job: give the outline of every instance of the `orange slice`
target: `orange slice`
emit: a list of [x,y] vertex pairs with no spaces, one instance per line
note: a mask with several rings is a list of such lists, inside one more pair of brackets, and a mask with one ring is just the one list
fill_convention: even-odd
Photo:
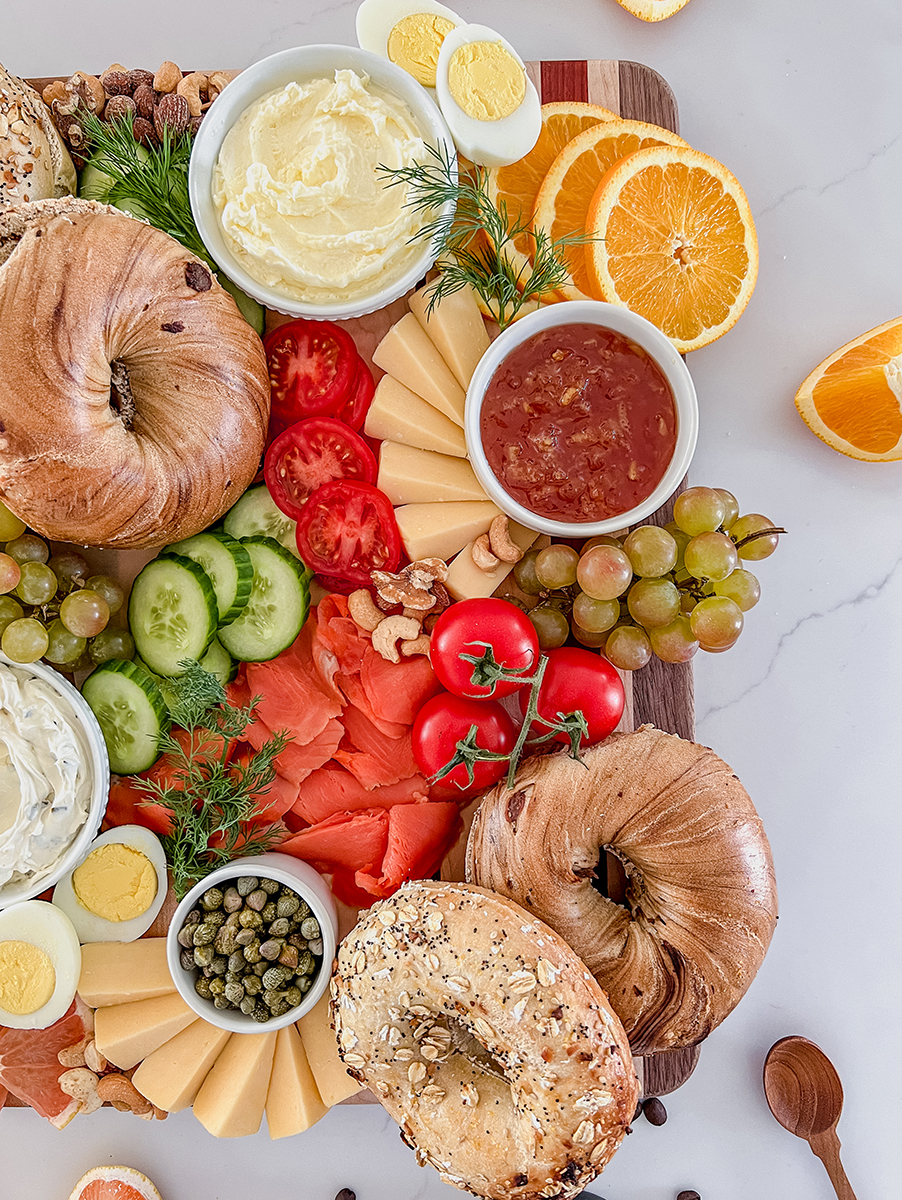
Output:
[[743,311],[755,286],[758,261],[757,240],[748,201],[737,179],[718,161],[689,147],[658,146],[640,150],[617,162],[603,179],[591,203],[588,225],[595,239],[586,246],[586,259],[598,295],[648,318],[670,338],[681,353],[708,345],[732,327]]
[[662,20],[672,15],[684,7],[688,0],[618,0],[622,7],[634,15],[646,21],[651,22]]
[[804,381],[796,394],[795,403],[804,421],[815,434],[835,450],[862,461],[902,461],[902,321],[901,317],[869,331],[841,347],[823,361]]
[[92,1169],[85,1173],[78,1182],[70,1195],[69,1200],[162,1200],[160,1193],[152,1182],[144,1175],[134,1168],[123,1166],[100,1166]]
[[[548,170],[539,190],[533,211],[533,228],[543,228],[552,240],[571,233],[582,233],[586,230],[588,213],[594,195],[603,176],[622,157],[647,146],[669,145],[685,147],[686,143],[670,131],[651,124],[619,118],[587,129],[565,145]],[[583,299],[594,294],[586,260],[586,246],[578,245],[565,250],[564,257],[570,272],[570,282],[559,290],[562,299]]]

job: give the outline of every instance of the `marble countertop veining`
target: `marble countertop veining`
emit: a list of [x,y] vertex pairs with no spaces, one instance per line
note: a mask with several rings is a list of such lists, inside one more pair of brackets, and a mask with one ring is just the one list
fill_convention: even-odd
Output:
[[[670,1119],[658,1129],[641,1120],[591,1192],[611,1200],[667,1200],[692,1187],[706,1200],[823,1200],[831,1191],[822,1165],[769,1115],[760,1083],[764,1054],[779,1036],[800,1032],[818,1042],[838,1066],[847,1098],[839,1129],[847,1171],[860,1200],[885,1200],[902,1195],[900,991],[902,987],[902,942],[898,929],[898,861],[902,845],[900,697],[902,686],[902,464],[862,464],[834,453],[806,430],[791,401],[797,385],[822,358],[847,340],[902,313],[902,8],[897,0],[695,0],[667,22],[644,25],[610,0],[449,0],[464,18],[492,24],[528,59],[597,57],[640,60],[662,73],[677,94],[683,138],[728,165],[746,189],[756,221],[761,253],[759,284],[745,315],[727,336],[687,359],[700,396],[701,432],[690,480],[732,489],[744,511],[761,511],[789,530],[776,555],[760,565],[763,594],[736,649],[695,659],[699,738],[732,764],[759,807],[773,847],[781,901],[780,922],[765,964],[742,1004],[705,1044],[695,1075],[667,1104]],[[0,1195],[5,1200],[58,1200],[90,1165],[124,1161],[147,1171],[168,1200],[330,1200],[341,1187],[353,1187],[359,1200],[449,1200],[456,1192],[419,1167],[380,1107],[339,1108],[302,1137],[270,1144],[267,1135],[215,1143],[187,1112],[153,1125],[106,1110],[58,1132],[27,1110],[0,1114]],[[238,66],[303,41],[353,42],[356,0],[83,0],[33,0],[5,7],[0,57],[9,70],[28,76],[102,68],[112,61],[152,67],[169,57],[188,67]]]

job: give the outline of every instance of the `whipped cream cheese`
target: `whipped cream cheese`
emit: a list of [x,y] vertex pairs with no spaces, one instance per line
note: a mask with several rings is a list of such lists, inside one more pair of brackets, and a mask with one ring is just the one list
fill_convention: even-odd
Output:
[[74,707],[50,685],[27,670],[0,664],[0,894],[7,883],[36,882],[51,872],[68,849],[88,815],[93,784],[93,770],[89,745]]
[[412,115],[403,102],[350,69],[336,70],[333,78],[294,82],[262,98],[246,110],[225,137],[213,174],[213,196],[231,252],[252,278],[290,298],[320,304],[338,303],[377,291],[401,275],[422,247],[409,243],[424,219],[405,205],[408,190],[403,186],[387,187],[377,167],[401,168],[425,160],[425,143]]

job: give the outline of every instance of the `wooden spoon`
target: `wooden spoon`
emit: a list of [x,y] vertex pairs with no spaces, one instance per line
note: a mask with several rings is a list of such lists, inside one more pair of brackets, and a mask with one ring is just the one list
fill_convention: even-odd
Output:
[[764,1066],[764,1090],[770,1110],[782,1126],[795,1135],[807,1140],[813,1152],[823,1162],[839,1200],[857,1200],[840,1161],[840,1143],[836,1131],[843,1103],[843,1092],[839,1077],[831,1062],[819,1047],[804,1037],[790,1036],[777,1041],[767,1054]]

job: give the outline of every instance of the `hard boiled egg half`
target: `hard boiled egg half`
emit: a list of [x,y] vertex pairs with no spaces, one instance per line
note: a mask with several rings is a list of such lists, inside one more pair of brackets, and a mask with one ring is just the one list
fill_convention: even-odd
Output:
[[80,864],[60,880],[53,893],[53,903],[69,917],[82,943],[104,941],[133,941],[146,932],[159,912],[167,892],[166,860],[160,840],[149,830],[139,825],[127,825],[111,829],[94,840]]
[[509,43],[496,32],[485,26],[469,24],[458,26],[448,33],[441,46],[436,77],[436,90],[441,110],[459,152],[478,165],[497,167],[510,164],[525,156],[534,146],[541,130],[541,107],[537,91],[527,75],[524,62]]
[[435,88],[439,51],[445,36],[461,22],[454,12],[433,0],[364,0],[357,12],[355,27],[360,48],[387,58],[410,74],[425,87]]
[[81,970],[81,947],[73,924],[61,910],[43,901],[31,900],[0,909],[0,1026],[29,1029],[44,1029],[65,1015],[74,998]]

